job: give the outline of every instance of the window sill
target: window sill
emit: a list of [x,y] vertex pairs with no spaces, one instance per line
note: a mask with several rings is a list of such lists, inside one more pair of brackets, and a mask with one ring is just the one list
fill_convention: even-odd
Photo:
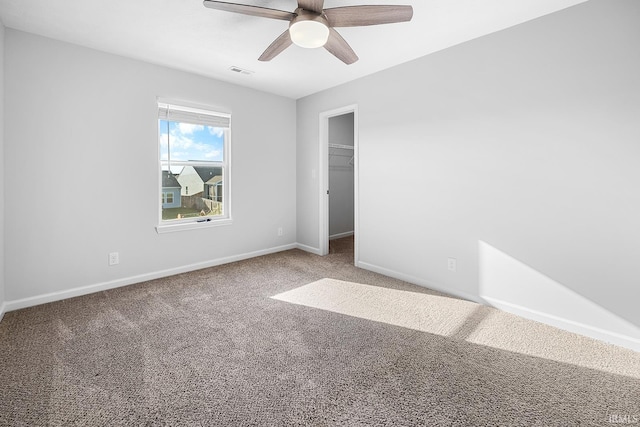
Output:
[[221,226],[232,225],[232,218],[227,218],[225,219],[212,219],[196,221],[185,222],[176,224],[163,224],[156,226],[156,230],[158,234],[161,234],[179,231],[190,230],[196,230],[206,228]]

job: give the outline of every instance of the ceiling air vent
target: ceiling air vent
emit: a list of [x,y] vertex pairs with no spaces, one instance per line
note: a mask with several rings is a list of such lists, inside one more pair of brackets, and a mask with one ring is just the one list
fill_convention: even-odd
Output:
[[234,72],[242,74],[249,75],[253,74],[254,72],[249,70],[243,69],[239,67],[233,66],[232,65],[229,69]]

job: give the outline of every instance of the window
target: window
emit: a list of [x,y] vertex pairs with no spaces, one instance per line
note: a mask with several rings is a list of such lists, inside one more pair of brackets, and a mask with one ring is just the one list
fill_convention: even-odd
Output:
[[209,225],[218,225],[230,222],[230,123],[231,119],[230,114],[217,112],[201,107],[172,102],[158,101],[159,160],[161,179],[161,189],[160,217],[158,232],[194,228]]

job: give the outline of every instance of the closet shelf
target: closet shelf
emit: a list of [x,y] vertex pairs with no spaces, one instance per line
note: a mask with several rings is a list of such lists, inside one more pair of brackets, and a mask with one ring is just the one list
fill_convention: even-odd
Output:
[[329,143],[329,145],[328,143],[329,148],[343,149],[350,150],[354,150],[354,148],[355,147],[346,145]]

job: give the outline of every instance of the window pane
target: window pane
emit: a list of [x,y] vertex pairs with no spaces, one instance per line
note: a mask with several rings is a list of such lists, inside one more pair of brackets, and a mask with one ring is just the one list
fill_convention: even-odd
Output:
[[184,166],[178,174],[171,173],[167,170],[162,170],[162,192],[163,196],[162,217],[163,221],[188,218],[209,217],[215,217],[224,215],[224,200],[223,183],[224,167]]
[[224,145],[225,129],[216,127],[163,120],[159,120],[159,128],[161,161],[224,161]]
[[158,137],[160,156],[159,160],[162,177],[161,194],[161,225],[174,221],[187,226],[194,221],[226,220],[230,218],[228,177],[230,172],[228,157],[231,116],[227,113],[218,113],[207,108],[169,103],[158,99]]

